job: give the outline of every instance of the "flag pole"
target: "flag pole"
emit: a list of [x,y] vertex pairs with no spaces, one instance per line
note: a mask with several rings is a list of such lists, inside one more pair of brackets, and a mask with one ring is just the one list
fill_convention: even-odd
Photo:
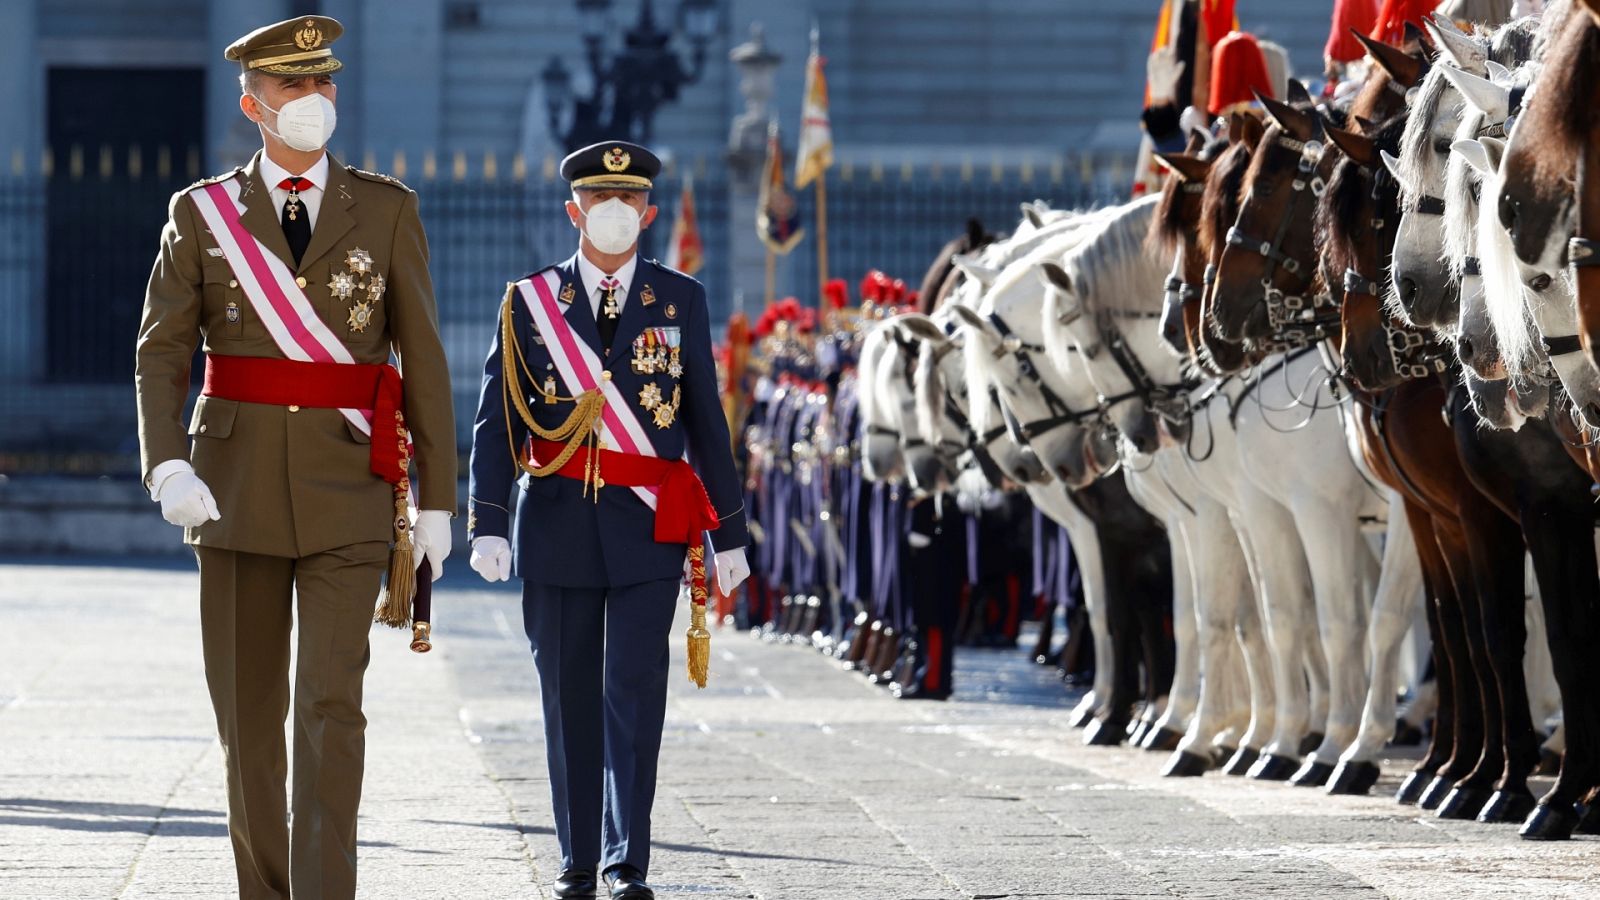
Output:
[[822,305],[822,287],[829,281],[828,260],[826,197],[826,170],[822,170],[816,178],[817,253],[818,263],[818,304]]
[[776,261],[777,255],[769,246],[766,252],[765,285],[766,302],[769,306],[775,302],[776,282]]

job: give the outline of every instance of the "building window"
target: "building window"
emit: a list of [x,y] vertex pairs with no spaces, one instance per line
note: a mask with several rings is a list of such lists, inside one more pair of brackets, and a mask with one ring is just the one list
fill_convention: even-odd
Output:
[[445,28],[451,30],[465,30],[478,28],[481,24],[481,4],[475,0],[454,0],[445,5]]

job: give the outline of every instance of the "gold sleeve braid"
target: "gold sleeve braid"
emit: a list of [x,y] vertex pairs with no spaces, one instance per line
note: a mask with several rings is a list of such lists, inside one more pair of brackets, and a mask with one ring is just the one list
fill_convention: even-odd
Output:
[[[502,387],[510,454],[521,469],[533,477],[546,477],[559,471],[586,442],[598,449],[598,433],[594,425],[600,420],[606,401],[603,391],[600,387],[572,397],[561,397],[544,390],[532,376],[514,331],[514,308],[515,284],[509,284],[501,309]],[[510,425],[513,407],[527,428],[540,439],[564,444],[562,451],[545,465],[536,465],[516,448]],[[575,407],[562,424],[553,429],[546,429],[537,424],[522,391],[519,376],[525,376],[535,392],[549,400],[575,402]],[[601,486],[597,470],[585,479],[585,492],[592,483],[597,488]]]

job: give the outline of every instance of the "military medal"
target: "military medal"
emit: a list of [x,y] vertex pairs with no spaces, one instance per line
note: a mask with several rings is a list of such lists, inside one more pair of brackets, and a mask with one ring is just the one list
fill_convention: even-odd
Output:
[[365,275],[371,273],[373,265],[373,259],[368,251],[357,247],[347,252],[346,266],[351,272],[357,275]]
[[616,318],[621,314],[616,298],[616,291],[617,283],[615,279],[608,279],[603,285],[605,292],[603,314],[609,318]]
[[543,387],[544,401],[547,405],[553,405],[557,403],[556,394],[557,386],[555,378],[553,374],[547,374]]
[[677,314],[677,309],[674,303],[668,303],[665,308],[665,314],[668,319],[675,319]]
[[[355,301],[349,310],[347,325],[352,332],[363,333],[371,323],[375,308],[386,289],[386,280],[383,275],[373,272],[373,261],[369,252],[358,247],[347,252],[346,265],[347,271],[337,271],[333,273],[327,286],[333,296],[340,301],[351,300],[358,289],[366,293],[365,299]],[[364,285],[358,278],[362,275],[368,276]]]
[[236,324],[240,322],[241,314],[239,303],[236,301],[229,301],[226,305],[225,315],[226,321],[230,324]]
[[666,366],[666,371],[674,380],[681,379],[683,370],[680,354],[681,332],[675,327],[666,329],[666,342],[670,349],[670,360]]
[[666,334],[664,329],[654,329],[654,352],[653,371],[667,371],[668,365],[668,350]]
[[648,411],[653,411],[661,405],[662,401],[661,392],[657,384],[652,381],[645,384],[641,390],[639,400],[641,407]]
[[371,320],[373,310],[370,301],[357,301],[350,309],[347,324],[352,331],[359,333],[364,332]]
[[285,208],[288,218],[292,221],[297,221],[300,206],[300,199],[297,187],[290,186]]
[[564,304],[570,304],[575,297],[575,288],[569,283],[564,285],[557,298]]
[[681,388],[675,384],[671,403],[658,403],[652,411],[655,425],[662,430],[672,426],[681,398]]

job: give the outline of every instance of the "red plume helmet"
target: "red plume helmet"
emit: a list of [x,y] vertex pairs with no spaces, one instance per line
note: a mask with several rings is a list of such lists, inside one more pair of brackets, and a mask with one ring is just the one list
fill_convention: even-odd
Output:
[[848,301],[848,286],[844,279],[835,278],[828,281],[824,286],[823,291],[828,308],[836,310],[844,308]]
[[1428,15],[1440,4],[1427,0],[1384,0],[1370,35],[1374,39],[1396,46],[1402,44],[1405,39],[1405,24],[1410,23],[1422,28]]
[[1266,66],[1265,59],[1255,37],[1247,32],[1234,31],[1220,40],[1213,51],[1208,111],[1214,115],[1220,114],[1236,104],[1251,102],[1254,98],[1252,91],[1278,99]]
[[1351,32],[1353,30],[1362,34],[1368,34],[1373,31],[1378,20],[1378,0],[1335,0],[1330,33],[1324,49],[1324,59],[1336,63],[1349,63],[1364,57],[1367,51]]

